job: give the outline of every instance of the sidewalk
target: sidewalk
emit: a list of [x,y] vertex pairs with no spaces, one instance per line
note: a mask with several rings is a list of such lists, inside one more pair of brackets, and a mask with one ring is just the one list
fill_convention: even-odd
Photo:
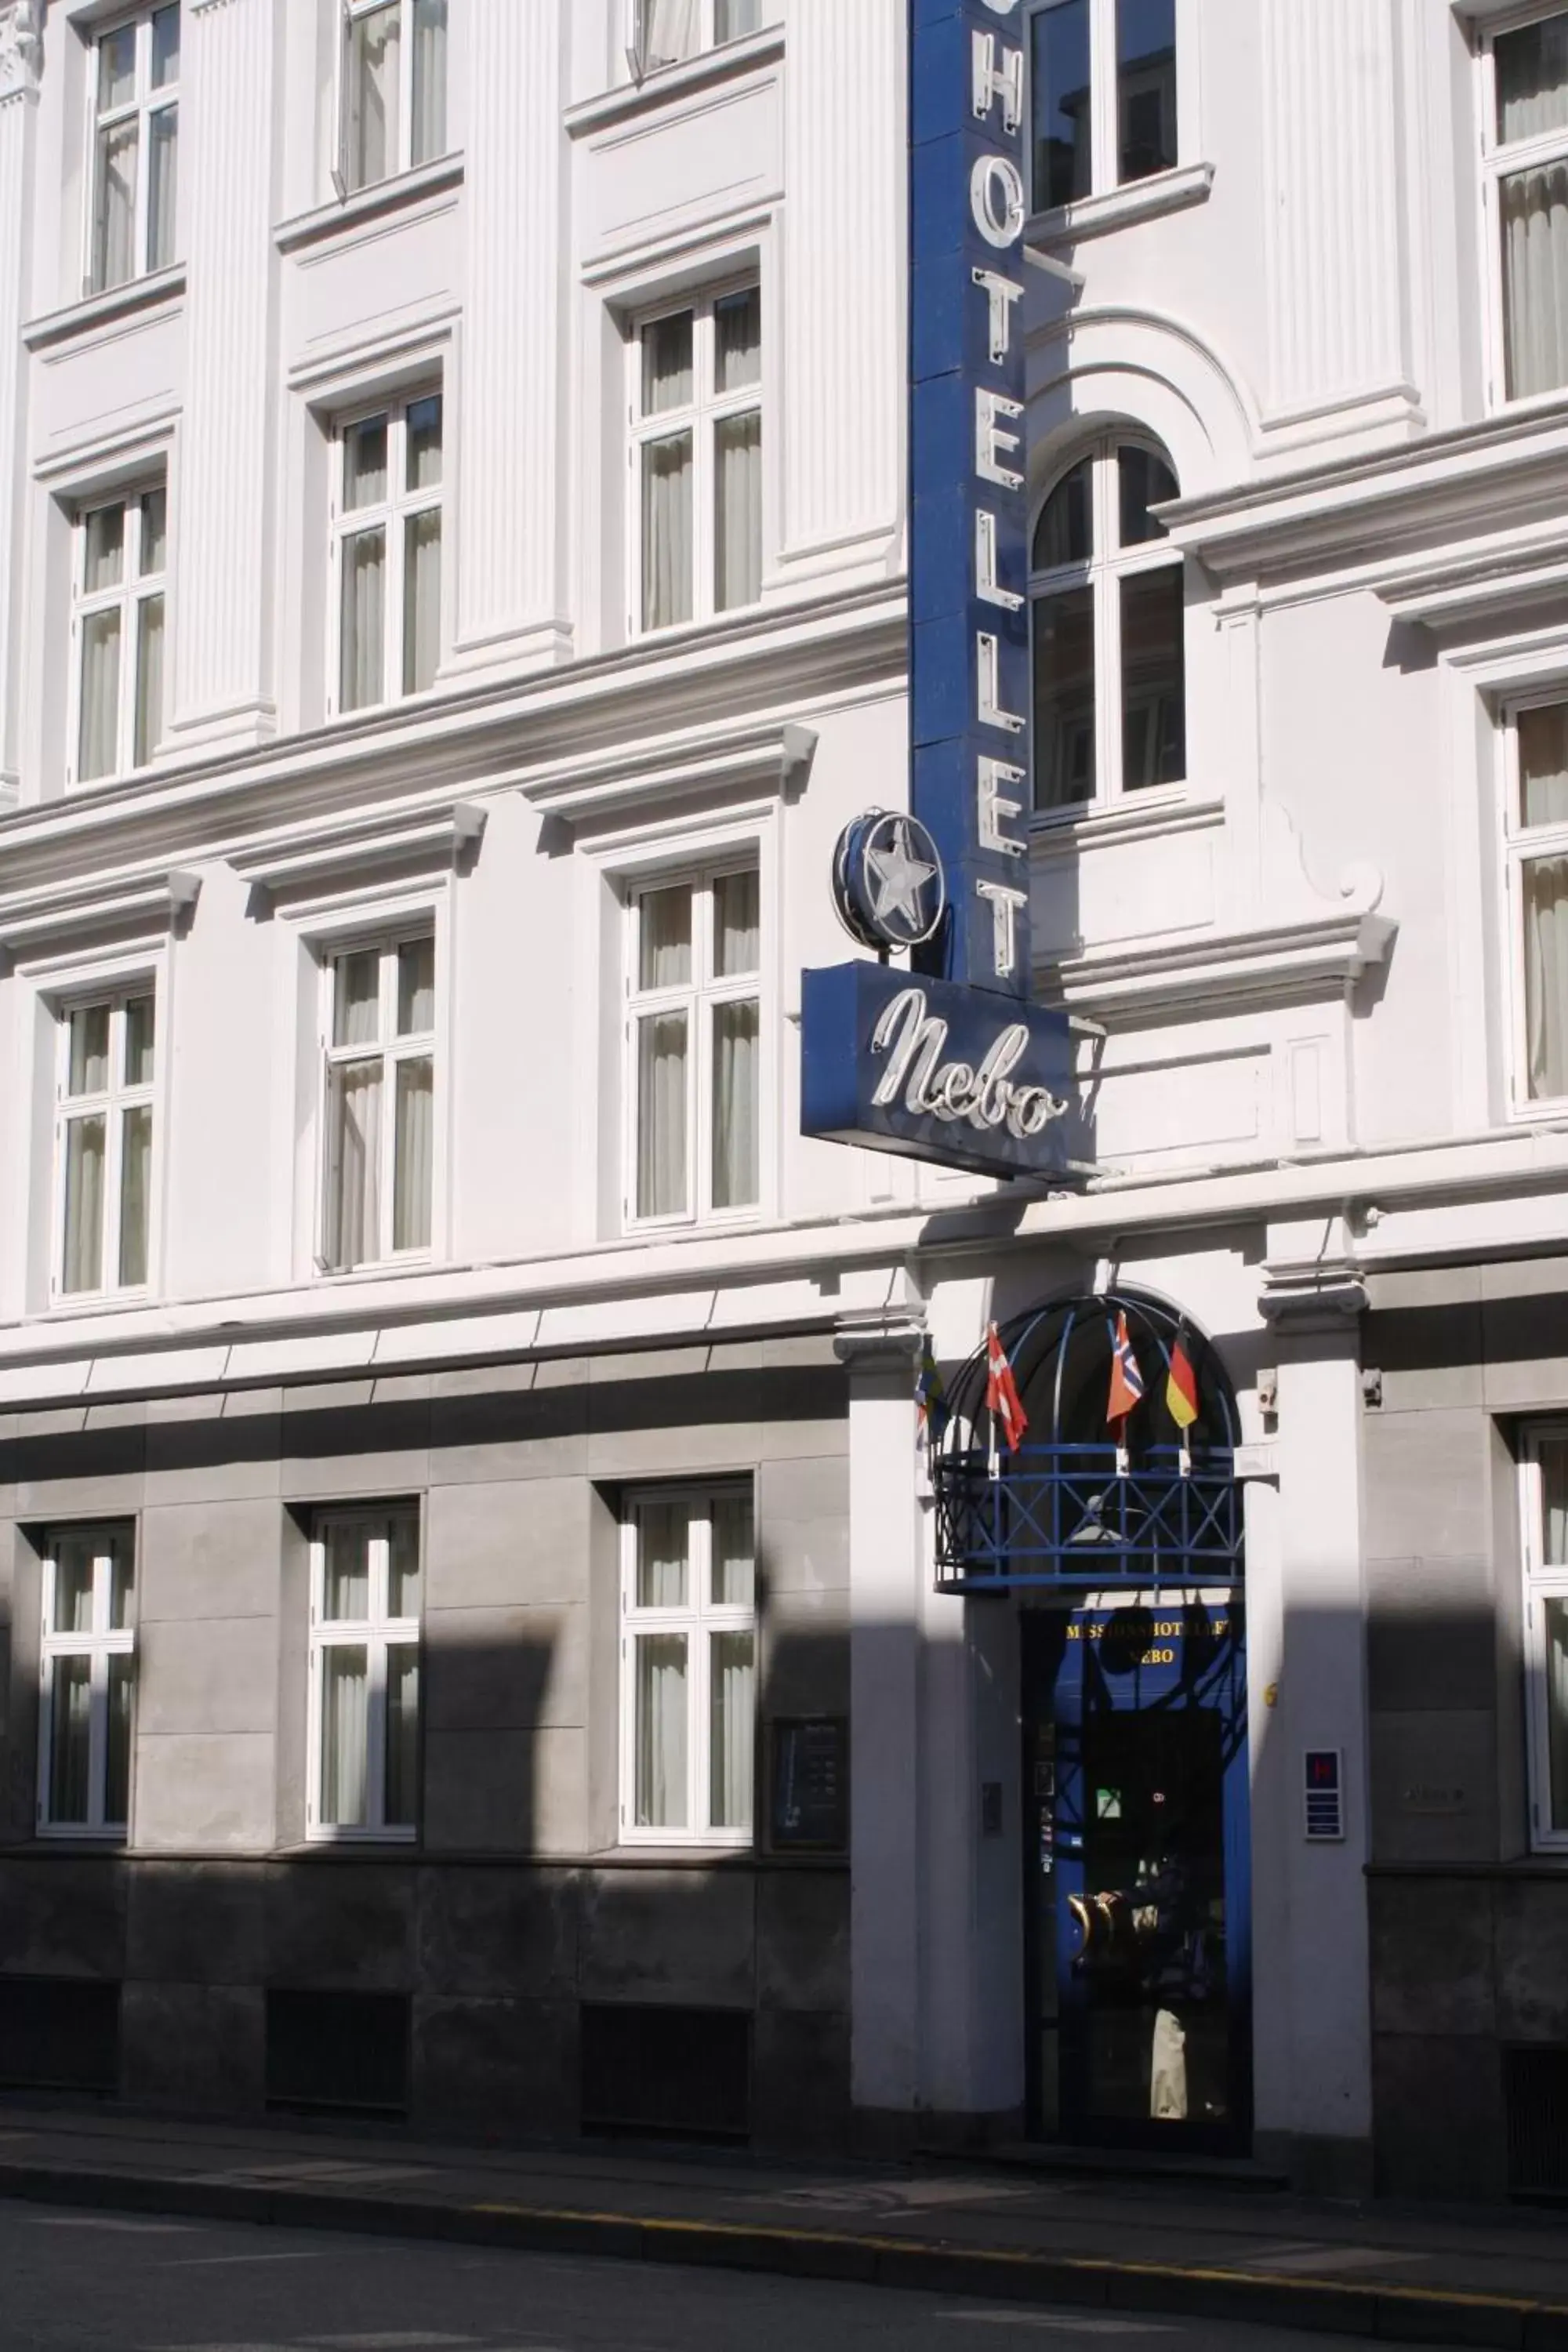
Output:
[[172,2122],[121,2114],[43,2111],[0,2101],[0,2193],[11,2198],[671,2263],[714,2264],[1028,2302],[1235,2319],[1414,2343],[1520,2347],[1520,2352],[1568,2352],[1568,2218],[1506,2210],[1489,2215],[1311,2204],[1267,2188],[1058,2176],[973,2165],[794,2169],[736,2157],[578,2147],[565,2152],[442,2147],[373,2133]]

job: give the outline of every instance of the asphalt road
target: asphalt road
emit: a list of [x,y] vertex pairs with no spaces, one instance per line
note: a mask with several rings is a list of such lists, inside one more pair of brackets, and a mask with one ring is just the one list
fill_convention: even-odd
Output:
[[1200,2322],[1020,2310],[954,2297],[606,2261],[577,2261],[317,2232],[94,2214],[0,2202],[0,2352],[1346,2352],[1351,2339]]

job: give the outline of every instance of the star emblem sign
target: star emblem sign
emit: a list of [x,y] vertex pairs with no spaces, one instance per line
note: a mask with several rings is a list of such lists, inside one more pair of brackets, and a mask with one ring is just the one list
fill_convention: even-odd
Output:
[[877,829],[866,849],[866,865],[876,882],[873,896],[875,916],[881,924],[895,916],[901,917],[912,935],[921,935],[926,927],[922,903],[927,887],[938,875],[937,866],[917,856],[908,820],[896,816]]

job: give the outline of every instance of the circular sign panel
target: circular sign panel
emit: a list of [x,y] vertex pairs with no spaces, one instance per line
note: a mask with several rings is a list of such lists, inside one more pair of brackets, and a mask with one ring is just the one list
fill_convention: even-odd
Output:
[[945,883],[940,856],[931,833],[916,819],[905,814],[873,810],[852,821],[839,836],[834,857],[833,888],[836,909],[843,925],[859,943],[880,950],[911,948],[931,939],[941,922],[946,902]]

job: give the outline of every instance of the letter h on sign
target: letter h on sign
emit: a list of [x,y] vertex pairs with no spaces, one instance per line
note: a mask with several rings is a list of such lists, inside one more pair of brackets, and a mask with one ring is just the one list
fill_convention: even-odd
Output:
[[1026,814],[1028,799],[1030,693],[1027,608],[1027,497],[1024,448],[1023,236],[1025,219],[1022,17],[1019,0],[910,0],[910,259],[911,809],[934,835],[947,875],[950,913],[941,932],[914,960],[922,972],[1018,997],[1030,992]]

